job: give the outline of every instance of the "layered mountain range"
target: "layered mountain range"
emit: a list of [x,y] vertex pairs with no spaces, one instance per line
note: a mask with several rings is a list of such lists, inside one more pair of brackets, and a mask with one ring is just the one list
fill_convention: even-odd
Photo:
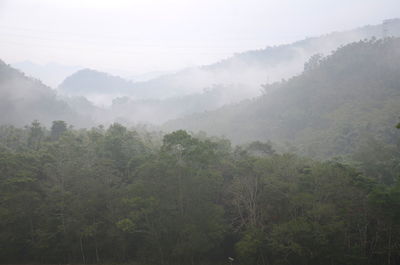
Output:
[[[57,90],[50,88],[37,79],[32,78],[2,62],[0,66],[0,103],[1,110],[0,123],[22,126],[36,120],[48,125],[54,120],[64,120],[77,127],[85,127],[116,122],[132,125],[139,123],[159,124],[162,130],[186,129],[194,132],[204,131],[211,135],[226,136],[237,144],[258,140],[271,140],[284,149],[294,145],[303,153],[325,157],[350,153],[362,140],[371,135],[389,143],[395,139],[396,132],[393,127],[400,112],[400,39],[392,37],[381,38],[383,25],[363,27],[352,31],[335,33],[290,44],[237,54],[216,64],[189,69],[141,82],[129,81],[119,77],[89,69],[81,70],[66,78]],[[385,21],[386,34],[395,36],[400,35],[400,20]]]

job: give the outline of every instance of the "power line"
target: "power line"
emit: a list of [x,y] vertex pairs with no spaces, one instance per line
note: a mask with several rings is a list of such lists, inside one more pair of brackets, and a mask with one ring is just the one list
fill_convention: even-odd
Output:
[[[27,28],[3,25],[0,25],[0,31],[13,31],[11,33],[7,32],[0,33],[22,37],[58,41],[71,41],[71,39],[76,39],[83,42],[88,42],[103,43],[104,41],[112,43],[117,43],[127,45],[131,45],[131,43],[141,43],[142,46],[172,46],[167,43],[173,43],[175,42],[182,43],[184,41],[175,40],[150,40],[142,38],[132,38],[126,37],[122,38],[116,35],[112,36],[101,36],[90,34],[81,35],[69,32],[51,31],[39,29]],[[215,42],[212,46],[208,45],[199,45],[198,42],[204,42],[204,39],[186,40],[184,42],[189,42],[196,43],[196,45],[185,46],[173,45],[175,48],[197,48],[220,49],[235,49],[239,50],[244,49],[254,49],[245,44],[245,46],[237,44],[244,42],[260,43],[261,48],[265,46],[264,43],[268,43],[268,40],[261,40],[248,38],[234,39],[223,41],[223,45],[216,45]],[[49,38],[49,36],[44,37],[35,35],[38,33],[56,35],[60,36],[60,38]],[[14,30],[17,30],[31,33],[32,34],[15,33]],[[162,45],[150,44],[142,44],[145,42],[150,43],[158,42],[162,42]],[[206,42],[211,42],[208,38]]]
[[[128,50],[130,51],[124,50],[125,51],[120,50],[116,51],[115,49],[110,49],[98,48],[94,49],[90,47],[84,46],[80,47],[72,46],[62,47],[64,46],[55,46],[46,44],[32,43],[24,43],[6,40],[2,40],[0,43],[1,46],[9,45],[10,46],[18,45],[19,46],[24,46],[28,47],[35,46],[43,48],[57,49],[70,50],[82,51],[90,49],[90,52],[98,53],[102,53],[124,55],[134,55],[143,54],[144,51],[136,51],[133,49]],[[185,54],[189,53],[192,54],[194,53],[191,51],[176,51],[172,52],[169,50],[162,51],[157,49],[156,53]],[[205,52],[198,52],[195,54],[214,54],[229,55],[233,54],[230,52],[209,52],[203,51]]]

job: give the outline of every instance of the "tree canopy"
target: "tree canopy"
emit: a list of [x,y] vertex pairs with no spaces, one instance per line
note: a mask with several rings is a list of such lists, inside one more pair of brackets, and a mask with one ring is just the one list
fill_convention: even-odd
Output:
[[146,134],[129,129],[119,124],[83,130],[75,130],[62,121],[55,121],[50,130],[35,120],[31,125],[20,129],[8,126],[0,126],[0,261],[8,263],[78,263],[82,264],[135,262],[145,264],[225,264],[231,256],[236,264],[397,264],[400,260],[400,188],[398,168],[391,166],[400,164],[400,148],[395,145],[373,149],[375,158],[390,152],[393,163],[366,163],[372,154],[363,150],[351,160],[352,165],[334,160],[322,162],[289,153],[279,153],[272,148],[272,143],[255,142],[245,146],[232,147],[227,140],[194,135],[182,130],[165,135],[158,145],[150,142]]

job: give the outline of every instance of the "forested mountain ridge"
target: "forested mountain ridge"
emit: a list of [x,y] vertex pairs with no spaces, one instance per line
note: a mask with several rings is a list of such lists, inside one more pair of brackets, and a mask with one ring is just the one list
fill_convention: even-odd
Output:
[[[257,65],[261,66],[272,65],[279,65],[286,61],[289,62],[299,55],[298,53],[303,53],[303,58],[307,60],[311,56],[318,53],[328,55],[339,47],[350,43],[372,38],[399,37],[400,35],[400,19],[390,19],[382,22],[382,24],[374,25],[369,25],[350,30],[331,33],[313,37],[308,37],[302,40],[287,44],[279,45],[262,49],[248,51],[236,54],[235,55],[220,62],[204,67],[205,68],[215,69],[228,67],[240,61],[249,65]],[[302,63],[300,60],[298,67],[297,71],[302,71]],[[280,77],[285,79],[285,76]]]
[[[235,54],[219,62],[211,64],[179,71],[174,74],[167,75],[145,82],[138,83],[134,86],[136,91],[146,91],[148,98],[157,97],[158,92],[163,97],[168,97],[202,91],[205,88],[210,87],[215,84],[226,85],[247,85],[246,94],[241,96],[244,98],[259,95],[260,85],[266,82],[272,83],[301,73],[304,64],[312,55],[320,53],[326,55],[328,55],[340,46],[366,39],[383,37],[385,26],[387,31],[387,36],[400,37],[400,19],[392,19],[383,22],[382,24],[366,26],[346,31],[329,33],[321,36],[309,37],[292,43],[263,48],[258,50],[252,50]],[[236,89],[232,89],[229,93],[237,93]]]
[[313,156],[327,157],[352,153],[363,136],[370,134],[387,143],[392,143],[398,132],[392,127],[397,120],[400,110],[400,38],[388,38],[383,40],[374,40],[362,41],[344,46],[329,56],[322,58],[317,55],[313,57],[305,64],[305,68],[302,74],[285,81],[265,86],[265,92],[263,96],[219,109],[215,111],[192,115],[187,117],[166,123],[165,128],[172,130],[180,128],[196,131],[203,130],[212,135],[224,135],[235,142],[243,143],[255,140],[270,140],[283,144],[288,142],[299,148],[302,153]]
[[383,34],[385,24],[387,36],[400,36],[400,19],[393,19],[379,25],[367,26],[352,30],[341,32],[336,32],[287,44],[239,53],[214,64],[190,68],[157,77],[146,81],[138,82],[129,81],[106,73],[88,69],[81,70],[66,78],[58,89],[63,94],[72,97],[85,97],[91,101],[84,104],[76,104],[76,100],[64,99],[76,107],[76,111],[84,115],[90,115],[95,122],[109,124],[115,121],[131,124],[142,122],[150,123],[159,125],[168,120],[204,111],[214,110],[227,104],[235,103],[261,94],[261,84],[270,83],[301,73],[304,64],[312,55],[319,54],[328,55],[339,46],[375,36],[380,38]]
[[400,265],[400,0],[360,0],[340,1],[294,0],[135,0],[56,0],[0,0],[0,265]]
[[[131,82],[128,91],[126,86],[129,82],[125,80],[121,83],[115,81],[112,88],[111,83],[99,84],[108,76],[104,72],[102,76],[92,75],[93,80],[89,84],[84,80],[80,80],[80,76],[71,75],[61,87],[66,91],[74,92],[78,96],[85,96],[88,89],[91,93],[96,90],[96,86],[102,87],[108,85],[108,90],[117,94],[129,96],[135,99],[162,99],[186,95],[200,92],[215,85],[234,86],[226,94],[240,94],[241,99],[259,95],[260,85],[266,82],[272,83],[301,73],[303,65],[312,55],[319,53],[327,55],[339,47],[353,42],[374,37],[381,38],[386,26],[388,36],[400,37],[400,19],[392,19],[378,25],[372,25],[341,32],[335,32],[321,36],[309,38],[292,43],[263,48],[258,50],[253,50],[235,54],[219,62],[208,65],[189,68],[142,82]],[[238,85],[247,87],[245,91],[238,91],[233,88]]]
[[[400,150],[398,116],[400,38],[357,42],[341,48],[329,57],[314,56],[306,63],[302,74],[287,81],[266,86],[264,96],[212,112],[197,115],[202,125],[211,124],[212,129],[230,128],[233,136],[250,141],[246,135],[255,139],[269,131],[277,140],[292,139],[304,153],[311,150],[322,155],[316,160],[277,150],[269,142],[255,141],[245,145],[233,147],[229,140],[179,130],[165,134],[130,129],[118,124],[76,130],[61,120],[54,121],[49,129],[37,121],[23,127],[0,125],[0,254],[0,262],[7,264],[84,264],[121,263],[175,265],[225,264],[230,261],[240,265],[292,264],[301,265],[365,265],[397,264],[400,260],[400,184],[399,180]],[[4,64],[7,80],[14,76],[27,82],[27,87],[36,91],[33,81]],[[363,148],[355,148],[355,141],[361,141],[364,133],[375,137]],[[322,161],[324,156],[350,153],[351,159]],[[183,125],[194,126],[193,117],[188,117]],[[304,135],[320,144],[315,148]],[[39,84],[46,95],[49,88]]]
[[10,124],[19,126],[23,126],[35,120],[39,120],[43,123],[49,125],[55,120],[64,120],[78,126],[83,126],[83,124],[91,124],[90,120],[77,114],[74,110],[70,108],[68,104],[63,101],[58,99],[55,91],[48,87],[38,80],[27,76],[21,72],[11,67],[0,60],[0,124]]

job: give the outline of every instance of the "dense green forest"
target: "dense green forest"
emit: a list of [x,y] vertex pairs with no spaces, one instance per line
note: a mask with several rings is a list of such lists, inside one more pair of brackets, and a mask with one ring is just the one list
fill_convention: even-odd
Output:
[[[269,68],[279,72],[290,65],[303,65],[301,49],[307,55],[352,39],[375,34],[382,26],[371,26],[352,31],[239,54],[213,65],[187,70],[138,84],[97,71],[83,70],[63,82],[64,91],[110,94],[129,93],[114,100],[109,108],[96,106],[88,98],[60,96],[49,87],[0,61],[0,264],[65,264],[256,265],[394,265],[400,263],[400,38],[367,39],[343,46],[329,55],[315,54],[306,62],[302,73],[289,79],[263,86],[261,96],[221,107],[251,86],[251,82],[242,84],[236,83],[250,76],[255,87]],[[128,97],[137,89],[144,93],[158,93],[149,88],[156,87],[165,93],[186,91],[192,85],[202,87],[203,91],[164,99],[140,99]],[[168,122],[161,127],[146,125],[127,126],[131,121],[162,121],[191,114]],[[225,80],[219,84],[203,87],[213,80]],[[216,75],[215,79],[204,78],[204,73]],[[399,20],[391,20],[391,25],[399,25]]]
[[134,0],[0,0],[0,265],[400,265],[400,0],[363,1],[265,0]]
[[211,135],[223,135],[236,143],[245,143],[251,141],[260,140],[264,141],[271,140],[279,145],[282,150],[289,150],[293,147],[300,153],[310,157],[329,158],[339,155],[346,155],[354,153],[358,147],[374,138],[387,144],[391,144],[399,138],[399,133],[393,127],[397,120],[400,112],[400,38],[395,38],[365,40],[347,45],[340,48],[328,56],[315,55],[306,63],[302,74],[281,82],[264,86],[265,92],[263,96],[215,110],[192,115],[166,123],[164,129],[169,130],[184,129],[192,131],[204,131]]
[[74,129],[62,121],[54,121],[49,130],[36,121],[23,128],[0,126],[0,259],[1,263],[81,263],[194,264],[291,264],[305,265],[330,264],[400,264],[400,186],[399,177],[400,153],[399,136],[391,145],[370,141],[368,147],[360,150],[351,161],[330,160],[325,162],[312,160],[289,153],[280,153],[274,150],[270,142],[254,142],[248,145],[233,147],[228,140],[208,137],[203,134],[194,135],[181,130],[165,135],[127,128],[119,124],[79,130]]

